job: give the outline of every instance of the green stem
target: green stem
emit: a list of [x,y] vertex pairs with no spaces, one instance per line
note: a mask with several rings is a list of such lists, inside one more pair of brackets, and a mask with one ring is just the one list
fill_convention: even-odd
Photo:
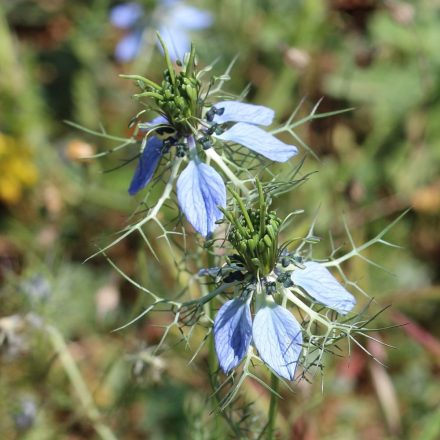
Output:
[[109,427],[102,422],[100,413],[93,400],[93,398],[72,356],[71,355],[61,334],[54,326],[45,326],[51,342],[59,357],[59,359],[64,369],[76,392],[86,414],[92,423],[95,430],[102,440],[116,440],[116,437]]
[[268,416],[267,433],[267,440],[271,440],[275,439],[276,425],[276,419],[278,407],[278,394],[277,396],[279,382],[279,378],[273,373],[271,375],[271,388],[273,391],[271,397]]
[[268,417],[267,426],[267,440],[271,440],[275,438],[275,432],[276,428],[275,423],[277,417],[278,405],[278,387],[279,381],[278,377],[273,372],[271,375],[270,386],[273,391],[270,397],[269,413]]
[[239,179],[231,170],[226,164],[222,158],[214,149],[215,148],[211,148],[205,151],[206,156],[217,164],[218,166],[229,179],[231,183],[232,183],[243,192],[243,196],[249,196],[249,190],[244,183],[244,182]]
[[[212,330],[209,336],[208,358],[209,374],[210,383],[213,391],[217,390],[217,379],[216,381],[218,367],[218,363],[215,348],[214,332]],[[215,435],[219,432],[220,425],[218,407],[220,402],[218,394],[214,392],[214,399],[212,407],[212,412],[214,416],[215,420]],[[208,302],[208,317],[212,322],[214,319],[216,310],[215,309],[215,303],[214,298]],[[208,248],[207,257],[208,263],[208,267],[215,267],[215,257]]]

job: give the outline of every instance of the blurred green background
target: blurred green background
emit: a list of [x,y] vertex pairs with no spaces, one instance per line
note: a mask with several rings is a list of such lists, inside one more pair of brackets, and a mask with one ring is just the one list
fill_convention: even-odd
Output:
[[[206,403],[211,393],[207,373],[207,358],[203,352],[188,366],[195,347],[178,346],[179,334],[174,332],[158,356],[151,354],[171,316],[156,314],[116,333],[111,331],[129,321],[147,305],[147,299],[100,257],[82,262],[124,225],[137,203],[126,192],[135,164],[106,173],[136,153],[136,149],[90,161],[79,158],[114,147],[116,143],[76,130],[62,121],[70,120],[95,130],[105,129],[114,136],[128,136],[127,123],[138,109],[131,98],[134,86],[118,77],[119,73],[136,73],[159,79],[164,66],[153,41],[146,52],[131,63],[116,62],[113,49],[125,32],[109,23],[109,11],[118,3],[107,0],[14,0],[0,3],[0,438],[5,439],[76,439],[109,438],[109,428],[120,439],[229,439],[227,425],[216,426]],[[302,207],[306,212],[294,235],[303,234],[319,207],[317,231],[323,239],[319,251],[328,256],[330,229],[338,243],[348,244],[342,225],[344,216],[357,243],[369,240],[408,207],[412,210],[387,234],[388,240],[404,247],[400,250],[374,246],[365,255],[388,270],[384,271],[354,259],[345,267],[346,273],[376,300],[375,308],[391,305],[380,317],[378,326],[403,326],[377,332],[374,337],[397,348],[385,348],[372,340],[365,342],[367,349],[386,365],[386,369],[355,346],[349,359],[329,357],[322,384],[320,375],[296,385],[294,393],[284,390],[278,422],[281,439],[440,439],[440,132],[440,2],[436,0],[403,1],[355,0],[235,0],[187,2],[212,13],[214,21],[209,29],[192,33],[202,67],[219,58],[214,70],[221,74],[235,55],[239,54],[227,90],[238,94],[249,84],[248,101],[273,107],[281,124],[304,98],[299,115],[305,116],[322,97],[321,112],[353,107],[351,112],[301,125],[297,131],[319,158],[308,157],[302,172],[317,171],[308,182],[277,203],[283,214]],[[134,236],[112,248],[110,255],[117,266],[144,285],[168,295],[178,292],[188,280],[180,276],[165,245],[156,242],[160,265]],[[259,384],[248,381],[244,399],[254,403],[247,424],[257,424],[268,407],[268,394]],[[157,7],[154,1],[140,1],[148,12]],[[369,300],[357,293],[361,305]]]

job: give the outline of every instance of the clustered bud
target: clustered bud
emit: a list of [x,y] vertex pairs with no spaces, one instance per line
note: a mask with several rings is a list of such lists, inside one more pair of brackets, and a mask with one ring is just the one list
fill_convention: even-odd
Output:
[[174,71],[172,75],[169,68],[164,73],[164,78],[161,84],[160,96],[155,97],[156,104],[165,114],[168,121],[176,130],[182,136],[189,136],[192,134],[191,127],[191,123],[194,118],[200,117],[201,111],[201,107],[199,104],[198,99],[200,88],[200,83],[193,73],[189,74],[185,71],[181,72],[176,76]]
[[[203,115],[204,100],[200,98],[201,90],[201,83],[197,78],[195,71],[196,67],[195,51],[192,46],[190,53],[185,58],[184,64],[177,63],[181,67],[177,70],[171,61],[166,47],[159,36],[165,55],[167,66],[163,75],[163,79],[160,84],[137,75],[123,75],[123,77],[136,80],[142,92],[133,96],[137,99],[149,98],[154,102],[154,106],[148,107],[157,111],[166,119],[166,123],[155,129],[157,135],[168,138],[173,141],[173,146],[179,141],[193,135],[197,126]],[[139,123],[139,128],[151,129],[148,123]],[[136,123],[145,110],[132,119],[131,124]],[[180,149],[180,154],[185,150]]]
[[274,211],[268,212],[267,207],[262,191],[261,185],[257,182],[260,196],[259,199],[259,208],[254,208],[246,209],[240,197],[234,191],[230,191],[237,202],[241,211],[238,216],[229,211],[224,210],[225,217],[231,224],[231,229],[228,236],[228,240],[237,252],[240,259],[249,272],[257,274],[264,277],[270,274],[275,267],[278,259],[278,239],[279,229],[282,223]]

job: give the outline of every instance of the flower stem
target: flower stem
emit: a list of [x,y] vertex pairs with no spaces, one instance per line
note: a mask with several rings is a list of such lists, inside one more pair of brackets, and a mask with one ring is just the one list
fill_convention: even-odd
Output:
[[223,160],[221,156],[219,156],[215,150],[212,148],[205,152],[207,157],[215,162],[218,166],[234,185],[242,191],[244,196],[248,196],[249,190],[244,183],[244,182],[239,179],[230,169]]
[[271,388],[273,391],[271,395],[268,417],[267,432],[267,440],[272,440],[275,438],[276,424],[275,425],[278,407],[278,394],[277,396],[279,382],[279,378],[273,373],[271,375]]
[[[217,379],[217,375],[218,365],[216,353],[215,348],[214,333],[212,330],[209,336],[208,347],[208,354],[209,378],[212,390],[214,391],[212,406],[212,411],[215,420],[214,424],[215,428],[214,432],[216,435],[219,431],[220,425],[218,408],[219,402],[219,397],[216,391],[218,386]],[[211,300],[208,305],[208,318],[213,322],[215,315],[215,301]],[[215,262],[215,258],[213,254],[208,250],[207,255],[208,267],[213,267]]]

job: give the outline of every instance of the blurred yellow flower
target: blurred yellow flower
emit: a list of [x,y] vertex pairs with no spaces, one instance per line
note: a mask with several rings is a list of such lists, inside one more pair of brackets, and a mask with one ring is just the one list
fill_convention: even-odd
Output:
[[31,153],[28,147],[19,141],[11,137],[0,133],[0,201],[9,204],[17,204],[21,199],[25,189],[35,184],[38,178],[38,172],[37,168],[33,162]]

